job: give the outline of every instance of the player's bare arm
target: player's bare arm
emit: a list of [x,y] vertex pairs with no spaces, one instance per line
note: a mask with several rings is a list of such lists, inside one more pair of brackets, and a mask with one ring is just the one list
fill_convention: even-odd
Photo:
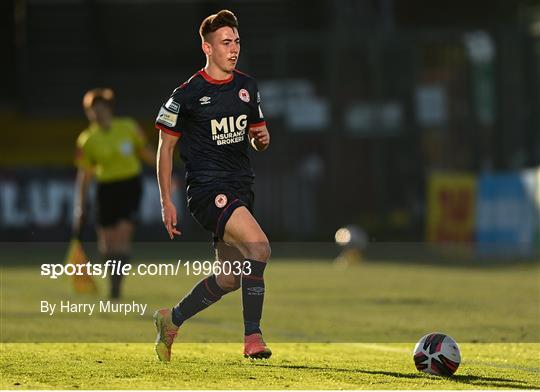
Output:
[[158,149],[157,150],[157,177],[160,194],[160,198],[162,209],[162,219],[170,238],[173,239],[175,235],[181,235],[181,232],[176,229],[177,221],[177,214],[176,209],[172,201],[171,192],[171,182],[173,155],[174,149],[179,137],[170,135],[160,130]]
[[79,233],[81,228],[84,212],[84,208],[86,201],[86,197],[88,188],[91,181],[93,177],[93,170],[89,168],[79,168],[77,172],[76,180],[75,185],[75,194],[73,218],[72,227],[73,231],[77,236]]
[[137,124],[137,131],[141,139],[144,143],[142,147],[137,150],[137,154],[141,160],[149,166],[156,166],[156,154],[147,143],[147,139],[145,134],[142,128]]
[[250,143],[255,150],[259,151],[263,151],[267,149],[270,143],[270,135],[266,125],[263,126],[250,128],[249,131]]

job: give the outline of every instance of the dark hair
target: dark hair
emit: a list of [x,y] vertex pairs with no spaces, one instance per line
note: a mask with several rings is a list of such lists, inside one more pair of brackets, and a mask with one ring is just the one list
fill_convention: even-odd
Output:
[[199,31],[200,36],[203,41],[207,40],[209,34],[214,32],[220,28],[225,27],[238,28],[238,21],[235,15],[231,11],[227,10],[222,10],[215,14],[211,15],[205,18],[201,24]]
[[96,102],[102,102],[106,104],[111,108],[114,106],[114,93],[112,89],[108,88],[95,88],[86,92],[83,98],[83,108],[88,109],[92,107]]

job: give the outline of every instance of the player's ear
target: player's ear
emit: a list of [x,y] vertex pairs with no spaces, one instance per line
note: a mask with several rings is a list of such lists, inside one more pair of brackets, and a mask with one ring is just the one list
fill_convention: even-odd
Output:
[[212,53],[212,49],[211,44],[207,41],[203,41],[202,44],[202,49],[206,56],[207,55],[211,55]]

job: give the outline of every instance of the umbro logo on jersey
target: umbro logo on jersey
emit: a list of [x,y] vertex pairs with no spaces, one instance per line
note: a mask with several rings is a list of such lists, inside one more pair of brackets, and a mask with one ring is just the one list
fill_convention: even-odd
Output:
[[211,97],[205,96],[199,99],[201,105],[205,105],[211,103],[210,100],[211,102]]

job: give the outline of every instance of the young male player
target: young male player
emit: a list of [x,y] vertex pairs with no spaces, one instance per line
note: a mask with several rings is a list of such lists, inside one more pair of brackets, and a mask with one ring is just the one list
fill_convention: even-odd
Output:
[[224,295],[241,287],[244,323],[244,356],[254,358],[268,358],[272,353],[263,340],[260,327],[265,287],[263,274],[270,255],[270,246],[267,238],[252,214],[254,196],[252,186],[254,177],[248,155],[249,144],[259,152],[268,148],[270,137],[260,107],[260,97],[255,80],[235,69],[240,52],[240,42],[237,19],[233,13],[225,9],[204,19],[199,30],[202,41],[202,49],[206,57],[206,66],[175,90],[160,110],[156,122],[160,135],[158,151],[158,180],[161,197],[163,221],[171,239],[180,234],[177,228],[177,211],[171,199],[171,180],[172,156],[176,143],[180,140],[180,154],[185,164],[188,205],[192,215],[200,225],[213,233],[217,259],[221,261],[243,261],[243,273],[239,275],[231,274],[212,275],[202,280],[174,308],[155,311],[154,319],[158,334],[155,349],[160,361],[170,361],[171,348],[179,326],[188,319],[217,301]]

